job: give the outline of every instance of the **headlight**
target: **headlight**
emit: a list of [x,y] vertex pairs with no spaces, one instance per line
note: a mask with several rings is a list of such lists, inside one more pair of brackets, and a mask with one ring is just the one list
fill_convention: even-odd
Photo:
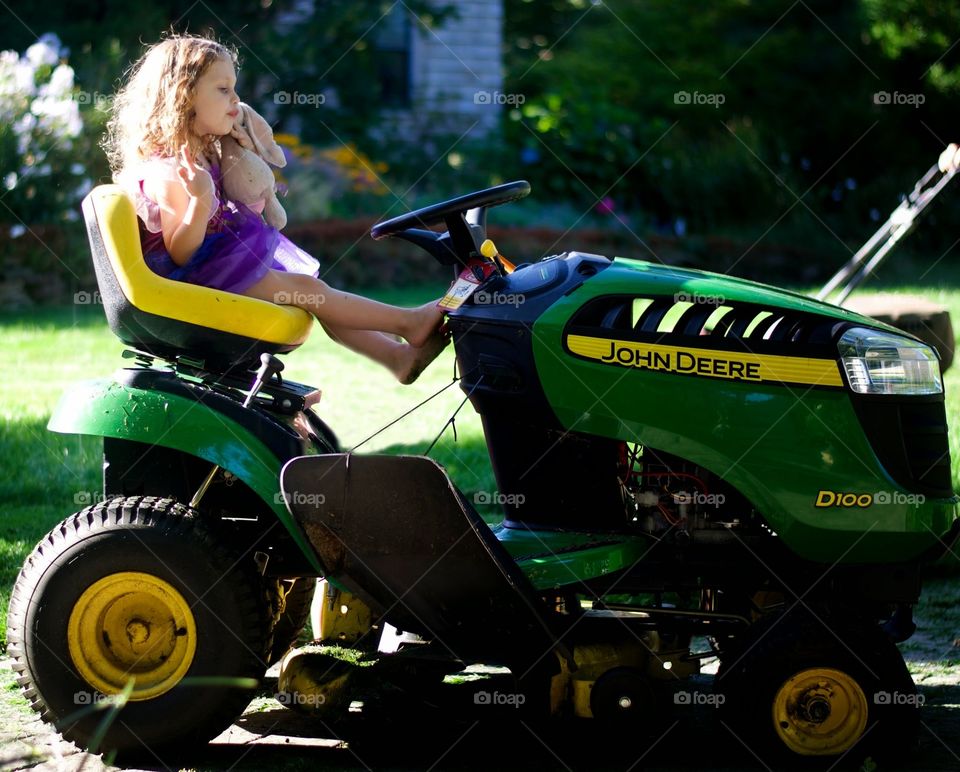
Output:
[[882,331],[860,328],[850,328],[840,339],[838,348],[849,383],[854,392],[866,394],[911,395],[936,394],[943,392],[938,355],[932,348],[918,341]]

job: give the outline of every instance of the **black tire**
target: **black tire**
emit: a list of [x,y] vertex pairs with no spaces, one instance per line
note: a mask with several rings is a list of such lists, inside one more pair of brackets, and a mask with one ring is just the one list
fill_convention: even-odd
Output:
[[[897,758],[912,749],[919,724],[919,701],[915,686],[898,648],[874,621],[858,620],[854,614],[815,609],[811,613],[798,605],[755,624],[723,658],[715,681],[715,691],[723,696],[720,718],[738,741],[755,752],[764,764],[804,762],[827,769],[842,755],[854,763],[868,757]],[[774,707],[777,695],[789,692],[791,680],[800,673],[822,672],[826,669],[842,674],[849,683],[854,681],[863,694],[866,716],[862,732],[851,736],[851,745],[820,755],[801,754],[784,739],[784,734],[803,724],[799,707],[793,721],[783,721],[777,728]],[[855,726],[859,711],[848,713]]]
[[[132,625],[146,625],[146,640],[184,641],[194,638],[195,652],[178,660],[186,671],[160,679],[163,692],[130,700],[117,712],[97,750],[141,753],[146,749],[156,752],[206,743],[230,725],[250,701],[264,671],[265,621],[258,595],[259,581],[253,560],[241,560],[203,527],[188,508],[169,499],[135,497],[114,499],[87,508],[63,521],[39,543],[22,567],[9,602],[8,649],[16,676],[32,708],[70,740],[87,748],[105,714],[83,707],[101,699],[104,692],[90,683],[73,653],[100,674],[108,673],[113,662],[124,681],[129,672],[118,652],[143,658],[134,647],[144,640],[131,634]],[[150,605],[127,600],[150,597],[111,589],[109,582],[129,575],[133,572],[150,586],[171,586],[179,595],[179,610],[188,605],[191,625],[171,630],[166,616],[141,614]],[[107,619],[111,613],[130,641],[110,642]],[[88,599],[106,585],[106,610],[99,614]],[[78,631],[103,637],[104,647],[79,643]],[[168,663],[166,652],[152,657],[160,663],[150,677]],[[86,618],[82,610],[94,608]]]
[[280,660],[298,641],[306,626],[317,584],[316,577],[302,577],[294,579],[267,579],[266,591],[271,612],[272,636],[268,664],[272,665]]

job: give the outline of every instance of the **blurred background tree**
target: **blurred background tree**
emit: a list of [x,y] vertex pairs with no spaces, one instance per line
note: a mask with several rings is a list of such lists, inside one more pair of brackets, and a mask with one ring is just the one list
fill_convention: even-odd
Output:
[[[587,202],[608,195],[609,205],[640,217],[642,225],[721,231],[772,222],[800,197],[821,219],[857,239],[933,161],[946,142],[957,137],[957,102],[960,20],[957,4],[937,4],[915,0],[801,0],[794,2],[731,0],[697,3],[566,0],[507,0],[508,91],[524,94],[525,104],[509,115],[507,136],[529,162],[526,173],[553,193]],[[779,223],[781,232],[810,228],[813,215],[799,204]]]
[[[239,91],[290,140],[305,168],[320,158],[302,177],[316,199],[293,205],[305,217],[380,217],[389,206],[412,205],[521,176],[534,182],[533,198],[497,213],[496,220],[513,224],[604,227],[631,236],[723,236],[742,244],[797,244],[822,252],[835,264],[870,233],[948,141],[960,138],[960,4],[910,0],[723,0],[678,3],[667,0],[504,0],[503,61],[507,102],[499,132],[463,140],[452,153],[438,154],[447,143],[382,132],[378,112],[390,103],[382,91],[387,62],[374,42],[389,12],[417,13],[416,29],[437,27],[458,14],[457,4],[435,0],[356,0],[347,4],[330,0],[226,0],[217,4],[182,0],[132,6],[115,0],[55,0],[15,8],[0,27],[0,49],[24,58],[41,33],[56,33],[59,62],[73,68],[72,89],[83,129],[63,143],[38,121],[29,140],[15,130],[35,112],[31,102],[17,102],[15,72],[0,133],[1,222],[11,225],[76,218],[78,200],[89,186],[108,179],[105,158],[96,150],[111,96],[126,68],[166,30],[212,34],[237,48],[241,59]],[[954,241],[950,224],[960,217],[960,201],[944,195],[909,247],[940,251]],[[277,90],[336,95],[319,113],[311,103],[277,103]],[[364,179],[359,192],[346,184],[323,185],[323,178],[339,163],[345,180]],[[34,69],[34,90],[49,87],[57,62]],[[47,181],[30,189],[22,183],[34,175]],[[46,162],[43,150],[56,145]]]
[[[222,0],[214,4],[185,0],[133,5],[113,0],[91,3],[66,0],[62,2],[37,3],[0,13],[7,16],[0,28],[0,51],[25,52],[42,34],[52,30],[59,44],[58,57],[69,64],[87,140],[78,143],[85,151],[77,154],[92,179],[100,182],[110,177],[105,158],[94,149],[107,117],[111,98],[128,67],[167,31],[209,34],[237,49],[240,61],[238,89],[244,99],[274,119],[277,132],[290,122],[302,125],[301,139],[307,142],[335,143],[332,133],[346,138],[360,135],[372,122],[380,103],[377,51],[370,44],[370,33],[394,4],[376,0],[353,0],[349,4],[328,0],[314,0],[311,10],[295,0],[262,0],[257,4],[242,0]],[[324,121],[318,121],[315,106],[308,102],[277,103],[278,92],[316,94],[319,88],[337,93],[337,104],[324,111]],[[409,0],[405,6],[426,24],[441,23],[450,10],[441,3]],[[32,219],[57,219],[50,211],[35,207],[18,212]],[[3,156],[4,174],[14,171],[12,159]],[[38,80],[50,74],[37,72]]]

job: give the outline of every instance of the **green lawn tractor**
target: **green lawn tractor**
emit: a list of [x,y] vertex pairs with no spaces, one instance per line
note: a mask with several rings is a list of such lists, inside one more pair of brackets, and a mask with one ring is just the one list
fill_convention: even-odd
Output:
[[[290,648],[305,620],[317,577],[326,579],[333,616],[359,606],[368,637],[391,625],[406,639],[363,669],[433,696],[466,667],[482,662],[507,675],[498,692],[482,692],[462,708],[477,715],[503,705],[529,720],[594,722],[639,745],[677,707],[700,700],[761,759],[787,757],[831,764],[840,756],[907,749],[918,722],[919,697],[896,644],[911,635],[924,564],[939,557],[959,535],[940,370],[936,351],[913,336],[847,310],[763,284],[640,261],[569,252],[513,267],[486,238],[486,211],[529,193],[528,183],[512,181],[375,225],[372,236],[406,238],[459,272],[466,266],[480,286],[449,314],[461,387],[481,419],[498,490],[465,495],[429,457],[342,452],[334,433],[302,405],[311,387],[281,378],[278,355],[292,352],[308,335],[312,319],[300,310],[160,278],[143,263],[133,205],[117,186],[98,186],[83,202],[99,287],[111,328],[128,347],[126,364],[110,377],[73,385],[50,418],[50,430],[103,437],[103,500],[68,517],[41,541],[23,566],[10,601],[9,650],[19,682],[36,711],[79,745],[157,752],[209,741],[241,715],[269,666],[282,658],[280,693],[335,722],[349,708],[349,666],[319,668]],[[691,688],[706,657],[721,661],[709,694]],[[477,501],[500,504],[503,518],[491,526],[476,511]]]

